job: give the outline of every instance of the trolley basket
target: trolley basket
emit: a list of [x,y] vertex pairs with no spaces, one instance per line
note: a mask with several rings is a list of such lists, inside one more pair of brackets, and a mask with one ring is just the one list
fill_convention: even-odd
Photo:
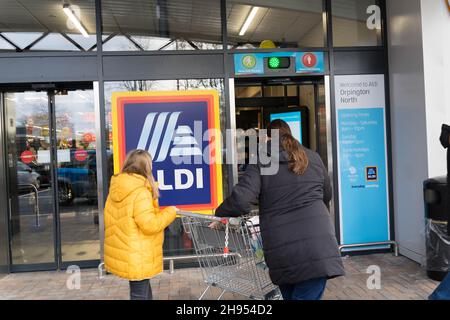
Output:
[[281,297],[278,287],[273,284],[269,278],[268,269],[265,263],[260,232],[258,216],[248,216],[237,218],[224,218],[187,212],[179,212],[185,231],[191,238],[203,277],[207,287],[198,299],[201,300],[212,286],[217,287],[222,290],[218,300],[222,298],[225,292],[230,292],[242,295],[250,299],[262,300],[277,299]]

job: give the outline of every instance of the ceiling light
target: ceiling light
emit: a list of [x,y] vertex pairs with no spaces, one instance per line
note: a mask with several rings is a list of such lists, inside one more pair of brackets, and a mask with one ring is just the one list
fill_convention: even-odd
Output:
[[70,5],[66,4],[64,4],[63,9],[64,12],[71,21],[80,32],[85,38],[88,38],[89,36],[86,30],[81,23],[79,19],[75,16],[74,12],[70,9]]
[[253,7],[248,15],[246,20],[241,28],[240,33],[239,31],[239,36],[243,36],[246,32],[248,28],[254,19],[259,9],[259,7]]

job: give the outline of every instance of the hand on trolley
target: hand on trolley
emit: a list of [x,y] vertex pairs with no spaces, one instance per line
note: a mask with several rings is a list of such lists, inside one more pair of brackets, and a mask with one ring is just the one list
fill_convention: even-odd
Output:
[[219,230],[221,228],[222,224],[222,223],[218,221],[213,221],[215,222],[210,223],[208,227],[212,229]]

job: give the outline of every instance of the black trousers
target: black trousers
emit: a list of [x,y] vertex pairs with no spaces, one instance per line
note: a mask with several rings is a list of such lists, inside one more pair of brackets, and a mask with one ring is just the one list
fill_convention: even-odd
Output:
[[151,300],[153,299],[152,295],[152,291],[149,278],[145,280],[137,281],[129,281],[130,287],[130,300]]

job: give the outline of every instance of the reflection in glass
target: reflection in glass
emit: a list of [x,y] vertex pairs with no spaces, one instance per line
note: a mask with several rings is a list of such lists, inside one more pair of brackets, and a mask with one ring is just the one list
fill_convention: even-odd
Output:
[[24,93],[7,93],[5,100],[8,127],[7,138],[7,147],[9,171],[9,192],[11,200],[10,205],[11,217],[10,221],[11,239],[11,257],[13,265],[47,263],[55,263],[54,240],[54,211],[53,186],[51,181],[50,150],[50,124],[48,98],[46,93],[32,92]]
[[92,90],[80,91],[70,91],[66,94],[55,94],[56,143],[57,153],[57,172],[59,207],[59,216],[61,232],[61,245],[62,261],[98,260],[100,257],[98,204],[97,191],[95,121],[94,110],[94,99]]
[[62,49],[63,48],[68,51],[79,51],[79,48],[68,39],[61,35],[62,34],[55,33],[51,33],[42,39],[31,48],[34,50],[50,50],[57,51]]
[[285,87],[283,86],[264,86],[264,97],[284,97],[285,95]]
[[318,152],[321,157],[324,164],[328,167],[328,147],[327,130],[326,107],[325,102],[326,104],[325,97],[325,87],[322,83],[318,87],[318,94],[317,109],[318,107],[317,114],[318,120],[317,122],[319,126],[319,141]]
[[235,90],[235,94],[236,98],[244,98],[261,97],[262,95],[262,87],[260,86],[244,86],[240,87],[236,87]]
[[[244,83],[238,83],[235,88],[236,98],[236,128],[245,130],[252,129],[258,130],[264,129],[267,124],[268,119],[262,115],[274,112],[279,108],[292,108],[299,107],[308,111],[305,115],[306,127],[308,131],[308,139],[303,143],[309,148],[319,153],[326,166],[327,164],[327,142],[326,119],[325,96],[324,86],[322,81],[304,81],[297,84],[271,85],[265,85],[261,82],[261,86],[251,85],[248,86]],[[250,141],[249,136],[245,140],[241,140],[241,145],[237,145],[237,155],[241,162],[239,163],[247,163],[238,166],[238,177],[242,176],[246,170],[249,157],[248,145]],[[273,98],[280,99],[275,107],[269,103]],[[260,92],[263,87],[264,98],[253,93]],[[252,106],[249,107],[250,100]]]
[[106,51],[140,51],[139,46],[138,46],[128,38],[124,36],[117,35],[108,38],[104,40],[103,46],[103,50]]
[[254,1],[232,0],[227,2],[227,15],[228,37],[229,43],[236,49],[273,48],[272,43],[279,48],[319,47],[323,47],[325,43],[324,25],[323,16],[323,0],[317,0],[277,1],[259,0]]
[[112,38],[105,43],[104,51],[169,50],[207,50],[222,49],[221,17],[219,0],[149,0],[145,1],[129,0],[126,6],[115,0],[102,0],[103,31]]
[[316,130],[316,108],[315,89],[316,85],[312,84],[301,84],[299,87],[299,94],[300,106],[304,106],[308,108],[309,112],[308,114],[309,116],[309,136],[311,137],[309,142],[309,146],[312,150],[317,151],[317,147],[316,138],[317,135]]
[[[5,46],[0,43],[0,49],[20,51],[46,50],[61,51],[86,51],[93,50],[96,42],[95,7],[95,0],[73,1],[69,7],[82,27],[87,31],[88,37],[83,37],[80,30],[69,18],[63,10],[64,4],[68,1],[54,0],[23,0],[21,1],[6,1],[6,4],[1,3],[0,18],[0,39],[4,40],[11,46]],[[92,45],[85,45],[89,41]],[[83,39],[76,36],[80,35]]]
[[[381,28],[381,22],[379,27],[375,27],[369,19],[376,13],[373,9],[368,12],[369,6],[378,5],[378,10],[380,10],[379,1],[375,0],[339,0],[335,1],[332,1],[333,22],[333,38],[334,46],[339,47],[366,46],[378,46],[382,45]],[[377,19],[381,19],[381,15],[378,15]]]

